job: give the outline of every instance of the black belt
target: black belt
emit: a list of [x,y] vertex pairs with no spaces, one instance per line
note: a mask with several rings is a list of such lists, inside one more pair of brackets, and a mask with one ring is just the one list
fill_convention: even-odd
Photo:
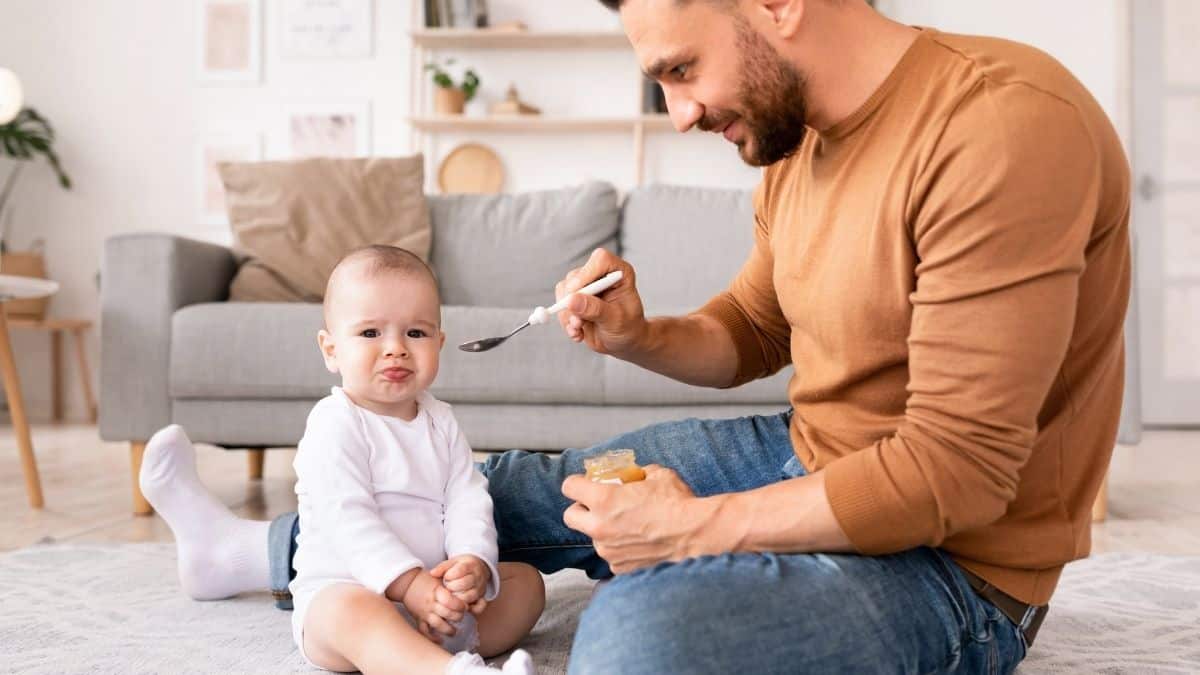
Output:
[[1035,606],[1020,601],[1010,596],[968,570],[960,567],[969,584],[979,595],[993,604],[1002,613],[1019,628],[1024,637],[1027,646],[1032,646],[1037,633],[1049,609],[1048,605]]

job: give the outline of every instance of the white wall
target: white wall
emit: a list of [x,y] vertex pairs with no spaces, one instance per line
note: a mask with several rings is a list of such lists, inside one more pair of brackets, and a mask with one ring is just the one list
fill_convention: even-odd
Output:
[[[59,130],[58,150],[77,187],[68,193],[57,188],[51,172],[41,163],[25,172],[19,191],[12,243],[19,250],[36,238],[46,239],[49,274],[63,285],[50,310],[57,315],[97,317],[98,296],[94,281],[106,237],[134,231],[165,231],[212,238],[196,219],[196,141],[208,133],[249,130],[263,133],[268,156],[281,156],[280,116],[285,103],[370,100],[374,154],[407,154],[409,133],[403,121],[408,105],[408,0],[375,0],[375,55],[367,60],[294,63],[280,61],[276,50],[277,1],[266,0],[263,83],[251,86],[202,86],[196,82],[196,14],[191,0],[0,0],[0,65],[14,70],[23,80],[29,104],[46,114]],[[882,0],[883,7],[901,20],[955,31],[993,34],[1030,42],[1052,53],[1078,74],[1111,114],[1120,101],[1118,0]],[[552,114],[632,113],[636,94],[635,63],[631,53],[605,52],[463,55],[481,72],[485,101],[501,97],[509,81],[516,81],[525,98]],[[632,183],[631,138],[626,134],[603,134],[581,138],[562,136],[485,136],[505,160],[511,190],[538,189],[595,177],[626,186]],[[742,165],[724,142],[715,136],[656,134],[649,137],[648,181],[750,188],[758,172]],[[521,19],[535,29],[613,29],[617,21],[593,0],[490,0],[493,20]],[[14,339],[28,405],[35,420],[49,417],[48,346],[44,337],[18,333]],[[84,414],[73,359],[68,359],[66,378],[68,416],[80,420]],[[98,345],[94,333],[88,349],[97,372]],[[449,137],[437,149],[445,153],[456,139]]]

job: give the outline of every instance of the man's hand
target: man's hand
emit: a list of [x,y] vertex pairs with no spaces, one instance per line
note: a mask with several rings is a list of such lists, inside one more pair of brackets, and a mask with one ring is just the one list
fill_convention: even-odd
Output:
[[605,249],[596,249],[582,267],[571,270],[556,286],[556,298],[561,299],[611,272],[621,270],[624,274],[622,279],[603,293],[603,299],[596,296],[576,295],[569,301],[567,308],[557,314],[559,321],[568,336],[576,342],[584,342],[597,353],[619,356],[632,350],[645,338],[647,324],[641,299],[637,291],[634,269],[629,263]]
[[457,631],[451,623],[461,621],[467,608],[466,603],[459,599],[436,578],[424,570],[420,570],[408,585],[403,596],[402,603],[409,612],[419,623],[419,630],[433,641],[440,644],[442,636],[453,636]]
[[478,557],[471,555],[461,555],[444,561],[431,570],[431,576],[441,580],[443,586],[468,607],[471,612],[478,615],[486,608],[488,602],[484,599],[491,574],[490,568]]
[[720,537],[706,526],[715,518],[721,502],[719,498],[698,498],[673,470],[656,465],[647,465],[645,481],[621,485],[595,484],[581,475],[571,475],[562,484],[562,494],[576,502],[565,511],[563,519],[566,525],[591,537],[597,553],[608,562],[613,573],[620,574],[665,561],[676,561],[701,555],[723,553]]

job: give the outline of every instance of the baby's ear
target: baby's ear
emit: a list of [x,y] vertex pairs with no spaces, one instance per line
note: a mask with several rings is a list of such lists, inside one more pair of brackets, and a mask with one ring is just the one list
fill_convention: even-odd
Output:
[[321,352],[326,367],[329,372],[336,374],[339,372],[338,369],[335,350],[335,342],[333,336],[327,331],[323,329],[318,332],[318,345]]
[[439,351],[444,347],[446,336],[444,332],[439,330],[440,341],[439,344]]

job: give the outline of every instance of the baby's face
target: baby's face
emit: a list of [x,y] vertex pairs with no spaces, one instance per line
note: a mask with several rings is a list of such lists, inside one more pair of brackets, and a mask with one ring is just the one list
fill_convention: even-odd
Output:
[[439,352],[446,338],[440,329],[440,308],[436,290],[431,280],[416,275],[385,272],[370,276],[351,271],[335,287],[327,318],[327,329],[320,332],[319,341],[328,370],[341,374],[343,389],[355,403],[376,413],[410,419],[417,414],[416,398],[434,382],[439,369]]

